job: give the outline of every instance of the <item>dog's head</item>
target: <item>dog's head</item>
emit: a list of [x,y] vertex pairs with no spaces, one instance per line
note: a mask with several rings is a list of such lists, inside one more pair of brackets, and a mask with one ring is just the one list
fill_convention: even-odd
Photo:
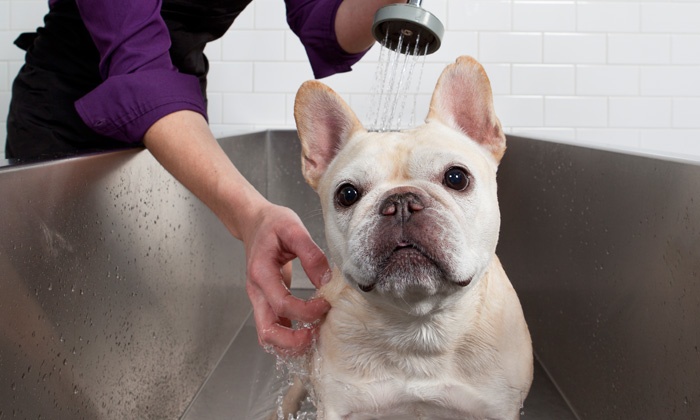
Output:
[[470,57],[461,57],[443,71],[433,95],[426,124],[413,129],[396,132],[368,132],[341,98],[327,86],[315,81],[306,82],[297,93],[295,116],[302,147],[303,173],[307,181],[319,194],[324,214],[326,235],[332,262],[340,269],[348,282],[371,298],[387,299],[399,306],[409,305],[412,311],[425,312],[446,296],[466,290],[484,274],[495,252],[500,222],[496,191],[496,169],[505,150],[505,137],[495,113],[489,80],[480,64]]

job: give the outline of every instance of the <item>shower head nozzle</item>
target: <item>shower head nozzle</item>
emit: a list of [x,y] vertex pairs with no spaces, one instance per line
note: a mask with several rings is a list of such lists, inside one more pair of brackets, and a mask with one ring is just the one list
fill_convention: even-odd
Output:
[[393,4],[380,8],[375,15],[372,30],[376,40],[389,49],[397,50],[399,44],[398,39],[403,38],[401,52],[420,55],[433,53],[439,49],[444,31],[444,27],[438,18],[418,5],[414,5],[415,1],[402,4]]

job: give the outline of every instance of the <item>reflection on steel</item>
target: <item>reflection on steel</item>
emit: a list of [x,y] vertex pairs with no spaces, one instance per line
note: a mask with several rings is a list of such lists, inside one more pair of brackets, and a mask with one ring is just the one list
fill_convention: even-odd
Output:
[[[0,418],[103,419],[121,418],[250,419],[266,414],[281,379],[276,376],[273,357],[264,353],[257,344],[245,290],[244,251],[209,210],[168,175],[147,152],[134,150],[0,169]],[[624,418],[700,418],[699,352],[700,340],[700,170],[698,166],[509,137],[509,149],[498,172],[503,227],[498,253],[522,300],[539,360],[581,419]],[[295,209],[322,248],[325,243],[318,199],[300,175],[300,151],[295,131],[272,131],[223,139],[221,145],[244,175],[272,201]],[[539,366],[532,392],[525,404],[525,418],[564,420],[573,417]],[[302,271],[297,265],[295,286],[308,287]]]
[[669,161],[518,138],[509,138],[508,151],[499,170],[499,182],[502,229],[498,253],[520,297],[532,336],[536,354],[581,419],[700,419],[700,213],[700,165]]

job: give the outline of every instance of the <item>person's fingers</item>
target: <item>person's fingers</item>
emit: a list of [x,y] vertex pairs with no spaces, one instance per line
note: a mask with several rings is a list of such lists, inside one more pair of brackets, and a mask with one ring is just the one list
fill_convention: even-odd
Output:
[[247,288],[250,299],[254,307],[254,317],[260,345],[266,348],[273,347],[275,353],[286,355],[294,355],[303,353],[311,343],[315,333],[314,328],[305,328],[294,330],[290,328],[291,322],[287,319],[281,319],[275,315],[264,296],[256,286],[248,284]]
[[311,323],[316,321],[324,315],[330,308],[329,304],[325,301],[321,299],[314,299],[306,301],[293,296],[285,285],[283,276],[278,267],[275,271],[274,262],[265,261],[257,263],[251,262],[249,269],[249,276],[250,280],[260,291],[276,316]]
[[[291,260],[299,258],[305,271],[316,287],[321,287],[324,278],[329,278],[328,264],[324,254],[313,241],[298,217],[289,209],[275,206],[265,213],[266,219],[260,222],[246,242],[247,264],[247,290],[254,309],[254,315],[260,343],[264,346],[273,346],[279,351],[298,353],[306,350],[310,344],[314,334],[315,324],[330,309],[330,305],[323,299],[314,299],[306,301],[293,296],[290,292],[292,272]],[[291,320],[300,321],[308,325],[303,328],[293,329]]]
[[297,229],[291,229],[287,231],[290,236],[289,238],[280,238],[287,244],[288,250],[299,258],[303,269],[314,286],[318,289],[330,280],[330,268],[326,256],[313,240],[302,225]]

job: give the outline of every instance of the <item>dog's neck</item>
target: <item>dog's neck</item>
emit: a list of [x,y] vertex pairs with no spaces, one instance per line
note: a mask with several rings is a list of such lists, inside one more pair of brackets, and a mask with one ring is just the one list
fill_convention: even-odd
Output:
[[[457,291],[452,295],[440,297],[428,310],[415,310],[406,305],[388,303],[382,296],[372,296],[349,285],[339,270],[334,268],[332,280],[321,290],[321,294],[332,306],[328,321],[342,326],[342,335],[346,336],[348,342],[354,342],[351,336],[356,329],[364,339],[369,335],[397,353],[409,352],[414,355],[421,354],[426,356],[450,350],[454,345],[453,341],[456,336],[463,335],[465,325],[478,326],[482,313],[474,309],[483,306],[489,284],[488,271],[480,278],[473,281],[467,289]],[[452,328],[459,328],[463,334],[456,334]]]
[[[472,289],[453,298],[451,303],[421,316],[411,316],[391,305],[379,305],[377,299],[367,299],[363,292],[349,285],[336,269],[332,281],[321,289],[321,294],[333,306],[325,321],[321,340],[339,341],[343,343],[344,355],[333,355],[326,353],[325,357],[339,358],[331,362],[341,365],[349,371],[363,372],[368,375],[391,377],[397,375],[428,377],[449,367],[456,354],[461,354],[474,348],[488,349],[492,347],[490,329],[481,310],[475,308],[484,308],[489,286],[489,272],[468,286]],[[488,350],[477,357],[471,354],[469,362],[479,366],[481,356],[488,357]]]

